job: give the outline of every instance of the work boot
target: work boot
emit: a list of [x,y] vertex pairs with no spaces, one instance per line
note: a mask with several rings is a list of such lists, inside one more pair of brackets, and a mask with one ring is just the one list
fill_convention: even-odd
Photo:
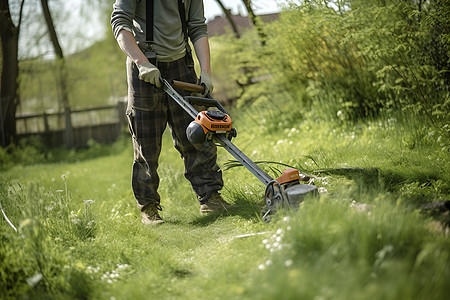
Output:
[[227,211],[232,208],[234,206],[226,202],[218,192],[216,192],[212,194],[212,195],[205,203],[200,205],[200,213],[201,215],[205,215]]
[[162,209],[160,205],[156,203],[147,205],[141,212],[142,220],[141,218],[142,222],[143,223],[147,225],[153,225],[160,224],[164,223],[157,210],[161,211]]

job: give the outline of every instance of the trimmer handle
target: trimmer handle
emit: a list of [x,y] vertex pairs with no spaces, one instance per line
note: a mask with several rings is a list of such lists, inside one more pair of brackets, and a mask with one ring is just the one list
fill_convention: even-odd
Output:
[[194,84],[180,81],[174,80],[172,82],[172,86],[175,88],[181,89],[186,91],[195,92],[203,94],[205,90],[205,87],[202,85]]
[[214,99],[199,97],[190,96],[186,96],[185,98],[190,104],[201,105],[209,107],[215,107],[221,111],[226,114],[228,114],[224,107],[216,100]]
[[[216,100],[211,98],[210,94],[208,93],[209,94],[205,97],[201,97],[189,96],[183,97],[191,104],[203,105],[206,106],[211,107],[215,107],[226,114],[228,114],[227,113],[223,106]],[[181,89],[187,91],[199,93],[203,94],[206,88],[202,85],[194,84],[176,80],[172,80],[172,86],[175,88]]]

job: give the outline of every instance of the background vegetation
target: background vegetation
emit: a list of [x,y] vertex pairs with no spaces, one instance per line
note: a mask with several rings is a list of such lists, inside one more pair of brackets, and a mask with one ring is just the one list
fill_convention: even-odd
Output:
[[[193,193],[183,175],[182,163],[166,134],[160,165],[164,225],[150,228],[141,225],[129,184],[132,152],[128,136],[107,147],[91,141],[89,150],[73,151],[46,148],[38,143],[11,146],[0,150],[0,196],[2,208],[17,231],[3,218],[0,222],[0,290],[5,291],[3,298],[115,298],[270,299],[445,299],[449,293],[450,247],[448,238],[449,214],[426,209],[430,204],[448,201],[450,187],[448,58],[449,6],[445,1],[297,1],[285,8],[279,21],[263,26],[268,38],[264,46],[256,33],[248,32],[239,39],[228,36],[212,39],[214,77],[218,93],[235,102],[228,108],[238,131],[236,145],[255,160],[280,162],[297,168],[310,176],[321,192],[321,198],[306,200],[298,211],[282,211],[269,223],[264,223],[260,217],[264,187],[243,168],[224,170],[224,197],[240,208],[220,216],[200,217]],[[123,57],[112,40],[107,40],[70,59],[74,77],[71,103],[88,106],[112,94],[110,87],[124,91]],[[51,74],[43,63],[38,63],[43,75],[40,80],[22,73],[21,87],[28,100],[38,96]],[[275,164],[262,164],[263,168],[274,177],[283,168]],[[219,165],[226,166],[230,156],[219,148]],[[100,81],[82,80],[81,73]],[[35,61],[22,62],[24,69]]]
[[[117,101],[117,98],[126,95],[127,86],[126,85],[125,58],[112,37],[103,41],[98,42],[87,49],[72,55],[67,58],[67,68],[71,71],[68,72],[69,98],[70,104],[73,109],[99,106]],[[58,100],[60,92],[56,82],[58,77],[57,66],[54,61],[28,60],[20,61],[20,68],[22,72],[20,81],[21,85],[20,93],[22,100],[19,109],[22,113],[42,111],[58,111],[61,105]]]

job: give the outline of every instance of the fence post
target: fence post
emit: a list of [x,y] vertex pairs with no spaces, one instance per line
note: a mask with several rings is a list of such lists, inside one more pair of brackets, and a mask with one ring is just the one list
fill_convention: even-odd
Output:
[[6,140],[4,126],[4,120],[7,118],[4,118],[3,111],[3,99],[5,98],[0,98],[0,122],[2,142],[2,146],[6,146]]
[[65,107],[64,110],[64,117],[65,121],[64,134],[65,143],[66,147],[71,148],[73,148],[75,144],[74,137],[73,129],[71,121],[71,112],[70,107]]
[[45,134],[49,134],[49,130],[48,117],[47,113],[44,111],[43,115],[44,121],[44,130]]
[[126,125],[128,123],[126,117],[126,107],[127,107],[125,102],[119,101],[118,100],[117,105],[119,121],[120,126]]

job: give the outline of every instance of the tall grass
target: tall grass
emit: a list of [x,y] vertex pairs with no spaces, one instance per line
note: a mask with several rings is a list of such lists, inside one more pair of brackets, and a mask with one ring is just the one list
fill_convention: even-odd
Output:
[[318,203],[305,202],[298,212],[279,222],[280,228],[276,233],[262,241],[272,255],[259,267],[262,271],[256,280],[251,282],[247,296],[265,299],[272,299],[279,296],[281,290],[285,299],[318,299],[444,299],[449,291],[448,284],[448,239],[441,237],[437,239],[431,235],[422,216],[416,213],[405,214],[404,207],[394,205],[390,199],[375,196],[376,200],[373,207],[365,212],[353,209],[347,202],[331,197],[322,198]]
[[[435,134],[420,130],[419,121],[404,123],[400,119],[380,118],[364,123],[343,126],[338,123],[315,122],[310,118],[291,118],[296,112],[285,111],[287,119],[280,120],[262,105],[249,108],[249,112],[233,113],[239,133],[234,142],[254,160],[274,161],[293,166],[310,175],[322,194],[320,200],[307,199],[298,211],[279,212],[269,224],[262,222],[260,213],[264,188],[250,173],[241,168],[233,168],[223,172],[226,184],[223,194],[228,201],[239,205],[239,209],[221,216],[200,217],[194,195],[183,175],[183,163],[172,147],[169,134],[165,136],[160,164],[161,186],[164,226],[147,228],[141,224],[129,185],[132,154],[129,139],[119,142],[105,155],[99,155],[106,147],[97,145],[88,152],[70,154],[67,161],[11,166],[1,172],[1,203],[5,212],[18,229],[18,234],[2,218],[0,255],[1,289],[5,291],[4,298],[91,298],[142,299],[150,297],[204,299],[241,298],[245,299],[281,297],[285,298],[422,299],[444,299],[448,292],[449,243],[442,225],[420,213],[419,207],[424,203],[447,199],[449,192],[449,170],[446,144]],[[260,165],[271,174],[276,176],[278,165],[266,164]],[[220,149],[218,162],[222,165],[232,157]],[[289,106],[289,99],[279,99],[282,108]],[[261,233],[243,238],[239,235]]]

